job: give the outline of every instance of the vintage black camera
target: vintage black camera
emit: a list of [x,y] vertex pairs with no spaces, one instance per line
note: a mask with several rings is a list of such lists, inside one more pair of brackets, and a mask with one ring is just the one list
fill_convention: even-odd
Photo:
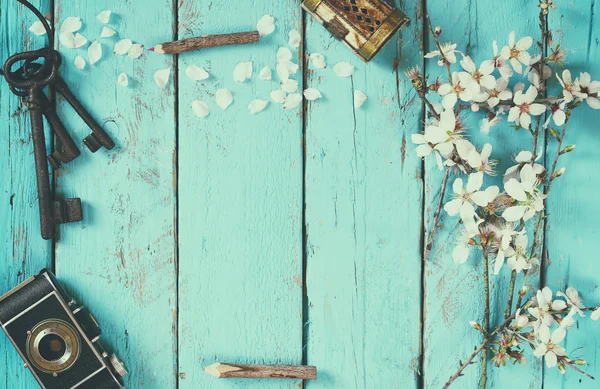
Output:
[[85,307],[77,306],[76,302],[67,294],[53,274],[49,270],[45,270],[27,280],[0,298],[0,324],[34,376],[43,389],[119,389],[124,387],[123,377],[128,373],[122,362],[115,354],[109,355],[98,342],[101,333],[98,323]]

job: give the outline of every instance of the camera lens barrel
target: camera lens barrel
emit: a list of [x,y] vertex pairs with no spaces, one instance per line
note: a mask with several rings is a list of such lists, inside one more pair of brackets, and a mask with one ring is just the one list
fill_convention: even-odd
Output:
[[73,313],[81,326],[85,334],[92,342],[96,342],[100,338],[101,332],[98,322],[96,320],[86,307],[82,306],[75,309]]

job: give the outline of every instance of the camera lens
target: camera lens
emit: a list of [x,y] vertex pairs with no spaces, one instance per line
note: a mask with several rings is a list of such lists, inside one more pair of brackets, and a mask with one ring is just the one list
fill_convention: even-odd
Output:
[[32,366],[43,372],[51,374],[62,372],[72,367],[79,357],[81,344],[80,338],[76,330],[68,323],[64,321],[56,319],[50,319],[42,322],[35,326],[29,333],[27,341],[27,355]]
[[45,360],[50,361],[57,361],[61,359],[65,353],[67,346],[64,339],[57,335],[53,334],[49,334],[41,339],[38,345],[38,349],[40,354]]

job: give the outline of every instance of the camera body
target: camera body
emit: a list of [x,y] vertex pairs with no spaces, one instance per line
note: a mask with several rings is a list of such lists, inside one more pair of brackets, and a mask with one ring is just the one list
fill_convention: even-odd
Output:
[[123,377],[128,373],[123,364],[115,354],[109,355],[103,348],[99,342],[101,332],[98,323],[85,307],[81,307],[67,294],[53,274],[47,270],[43,270],[36,276],[30,278],[0,298],[0,324],[40,386],[45,389],[120,389],[124,387]]

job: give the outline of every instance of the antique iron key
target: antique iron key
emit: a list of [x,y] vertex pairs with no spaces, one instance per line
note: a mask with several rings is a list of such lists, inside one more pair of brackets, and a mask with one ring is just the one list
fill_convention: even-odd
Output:
[[[30,114],[36,171],[40,216],[41,235],[45,239],[51,239],[55,237],[55,224],[82,221],[81,199],[52,200],[48,164],[48,159],[55,164],[59,160],[66,162],[72,160],[80,154],[78,149],[53,110],[49,101],[43,93],[43,88],[52,83],[57,76],[61,58],[52,49],[42,49],[37,51],[15,54],[7,60],[4,66],[4,75],[11,88],[16,94],[25,98]],[[60,139],[64,149],[63,153],[53,153],[49,158],[47,155],[43,121],[45,113],[52,129]],[[12,71],[13,66],[20,61],[25,61],[24,65],[16,71]],[[33,62],[41,58],[45,60],[44,64]]]

